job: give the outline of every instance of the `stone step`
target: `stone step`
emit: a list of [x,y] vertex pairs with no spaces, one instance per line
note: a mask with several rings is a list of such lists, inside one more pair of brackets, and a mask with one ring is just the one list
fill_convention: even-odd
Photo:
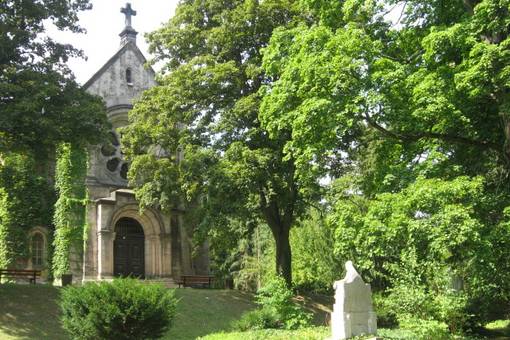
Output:
[[178,288],[178,284],[175,282],[173,278],[154,278],[152,279],[146,279],[142,280],[143,283],[148,284],[160,284],[167,288]]

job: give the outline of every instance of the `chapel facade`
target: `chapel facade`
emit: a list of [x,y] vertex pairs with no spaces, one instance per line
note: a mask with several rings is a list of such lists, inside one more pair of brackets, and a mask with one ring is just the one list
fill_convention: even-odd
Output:
[[131,17],[136,14],[129,3],[121,11],[126,17],[124,30],[120,34],[121,43],[118,51],[83,85],[87,92],[102,97],[106,105],[108,118],[112,126],[107,143],[91,147],[89,153],[89,165],[86,181],[90,202],[88,208],[88,232],[83,251],[71,252],[73,281],[107,280],[119,276],[134,276],[139,278],[173,280],[184,274],[209,274],[209,269],[207,245],[202,246],[197,255],[192,257],[191,226],[186,226],[183,217],[184,211],[180,209],[165,213],[156,209],[146,208],[141,212],[133,191],[129,188],[127,179],[128,163],[124,160],[121,147],[120,128],[128,124],[128,112],[132,109],[134,101],[140,97],[142,92],[156,85],[155,74],[152,68],[146,66],[146,60],[136,43],[137,32],[131,26]]

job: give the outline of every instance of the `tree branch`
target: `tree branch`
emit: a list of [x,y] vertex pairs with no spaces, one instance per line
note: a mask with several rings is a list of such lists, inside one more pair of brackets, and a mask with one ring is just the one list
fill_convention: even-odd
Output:
[[460,136],[448,134],[429,132],[424,132],[413,134],[408,134],[396,133],[385,128],[376,122],[365,112],[364,117],[368,124],[379,131],[395,139],[407,142],[415,142],[421,139],[435,139],[453,143],[458,144],[469,145],[486,149],[490,149],[498,152],[499,153],[503,153],[501,146],[495,143],[488,141],[479,140],[475,140]]

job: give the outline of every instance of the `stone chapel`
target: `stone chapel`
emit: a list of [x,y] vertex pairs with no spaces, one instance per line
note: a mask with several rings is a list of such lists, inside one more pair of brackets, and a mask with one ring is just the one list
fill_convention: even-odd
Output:
[[83,252],[79,251],[75,254],[71,254],[73,281],[101,280],[130,275],[146,279],[173,280],[184,274],[209,274],[208,247],[204,245],[197,256],[192,256],[192,248],[190,226],[184,225],[183,211],[177,209],[167,214],[155,209],[146,209],[141,213],[133,192],[129,187],[126,179],[128,165],[123,158],[119,128],[128,124],[128,112],[133,107],[133,103],[143,92],[156,84],[154,69],[145,65],[146,60],[136,43],[137,32],[131,26],[131,19],[136,13],[129,3],[121,11],[125,16],[125,26],[120,35],[120,48],[84,85],[84,89],[90,93],[102,97],[106,105],[108,118],[112,126],[109,143],[90,147],[89,166],[86,180],[90,201],[88,209],[88,236]]

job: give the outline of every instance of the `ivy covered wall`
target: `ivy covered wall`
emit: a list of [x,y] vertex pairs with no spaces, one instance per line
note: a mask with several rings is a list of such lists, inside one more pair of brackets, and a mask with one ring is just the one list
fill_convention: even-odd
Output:
[[46,163],[36,162],[33,154],[1,154],[0,159],[0,268],[7,268],[16,267],[21,263],[17,260],[23,259],[30,255],[28,251],[28,231],[35,226],[50,226],[54,199],[53,191],[48,179]]
[[71,269],[71,255],[81,256],[83,249],[83,242],[86,231],[86,220],[87,192],[85,185],[85,180],[87,168],[87,153],[85,148],[81,146],[66,143],[60,145],[57,151],[57,158],[55,178],[55,187],[57,191],[57,198],[53,220],[55,228],[53,247],[54,246],[52,264],[54,277],[61,278],[63,274],[69,274]]

